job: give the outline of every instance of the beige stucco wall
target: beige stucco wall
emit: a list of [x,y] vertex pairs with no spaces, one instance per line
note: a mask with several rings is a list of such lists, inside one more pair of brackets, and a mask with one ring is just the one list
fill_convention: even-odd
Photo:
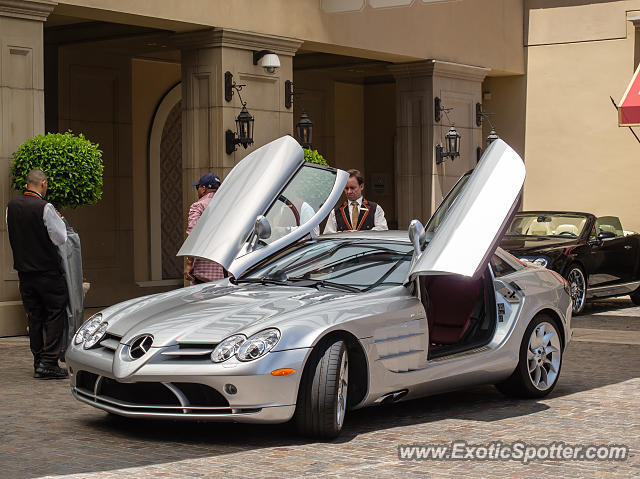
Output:
[[137,282],[150,280],[149,249],[149,185],[148,177],[149,171],[149,158],[148,143],[151,125],[157,107],[164,94],[181,79],[180,63],[158,61],[143,59],[133,59],[131,68],[132,76],[132,146],[133,176],[135,184],[133,191],[133,225],[134,277]]
[[395,83],[381,83],[364,86],[364,153],[365,175],[365,192],[367,197],[382,206],[388,223],[391,229],[397,226],[397,220],[395,202],[395,166],[396,104]]
[[[43,28],[42,23],[46,17],[48,8],[54,5],[48,1],[37,4],[4,3],[0,8],[0,193],[3,209],[11,198],[19,194],[10,187],[9,169],[13,154],[23,142],[36,135],[44,133],[44,79],[43,56]],[[0,222],[1,273],[0,282],[0,336],[26,334],[26,315],[19,296],[17,272],[13,268],[13,258],[5,222],[3,218]]]
[[336,154],[334,163],[338,168],[347,169],[357,169],[365,173],[364,150],[364,129],[365,125],[364,108],[364,85],[339,82],[334,82],[334,120],[335,150]]
[[640,9],[640,1],[618,2],[581,2],[560,8],[550,8],[564,2],[528,2],[536,7],[529,11],[528,19],[526,136],[525,155],[528,170],[524,196],[524,208],[588,211],[600,215],[615,215],[620,217],[625,228],[640,231],[640,198],[635,193],[640,172],[640,145],[628,130],[617,126],[617,113],[610,100],[611,95],[618,102],[633,74],[635,35],[632,23],[626,20],[628,10]]
[[524,73],[522,42],[522,0],[463,0],[431,3],[415,0],[411,5],[394,8],[372,8],[368,1],[362,1],[363,8],[359,11],[342,13],[325,13],[320,0],[184,0],[177,2],[149,0],[61,0],[55,10],[55,14],[183,31],[212,26],[297,38],[305,42],[303,49],[396,61],[435,58],[472,65],[487,66],[495,70],[516,73]]
[[507,142],[518,154],[524,157],[525,149],[525,125],[526,103],[526,74],[516,76],[507,76],[487,77],[482,84],[483,96],[482,105],[483,111],[488,113],[489,119],[483,118],[482,125],[482,147],[486,149],[486,138],[490,133],[492,123],[499,137]]

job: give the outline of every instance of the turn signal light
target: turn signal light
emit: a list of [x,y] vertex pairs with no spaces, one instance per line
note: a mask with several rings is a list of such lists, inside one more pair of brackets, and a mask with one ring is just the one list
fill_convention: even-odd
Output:
[[289,375],[295,373],[295,369],[287,368],[284,368],[280,369],[272,370],[271,375],[278,376],[284,376]]

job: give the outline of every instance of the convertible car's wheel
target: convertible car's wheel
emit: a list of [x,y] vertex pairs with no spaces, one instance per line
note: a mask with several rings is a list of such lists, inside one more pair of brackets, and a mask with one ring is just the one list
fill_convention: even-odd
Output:
[[630,295],[632,302],[637,305],[640,305],[640,287],[630,294]]
[[348,374],[349,369],[347,349],[345,342],[340,340],[319,343],[312,353],[302,378],[294,419],[299,432],[305,435],[323,439],[329,439],[337,437],[342,428],[347,408]]
[[582,268],[577,265],[572,265],[569,270],[566,276],[567,281],[570,287],[572,302],[572,311],[574,315],[576,315],[582,312],[584,308],[586,300],[587,285],[586,283],[585,274]]
[[495,385],[499,390],[506,394],[519,397],[538,398],[549,394],[554,388],[559,377],[562,363],[562,348],[561,339],[555,322],[549,315],[541,314],[533,319],[527,328],[522,341],[519,353],[519,362],[513,374],[505,382]]

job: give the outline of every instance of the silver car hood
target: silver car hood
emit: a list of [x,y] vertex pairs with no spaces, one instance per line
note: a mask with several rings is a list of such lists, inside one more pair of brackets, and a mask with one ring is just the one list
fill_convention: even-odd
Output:
[[315,288],[252,284],[233,285],[225,281],[191,287],[141,298],[116,305],[102,312],[103,318],[109,322],[108,333],[123,337],[121,342],[128,344],[140,334],[150,334],[154,336],[153,347],[161,347],[177,343],[216,343],[235,333],[251,334],[268,327],[277,326],[292,320],[299,320],[305,309],[331,301],[332,310],[340,310],[339,302],[344,299],[345,309],[353,309],[352,299],[355,294],[339,291],[319,291]]

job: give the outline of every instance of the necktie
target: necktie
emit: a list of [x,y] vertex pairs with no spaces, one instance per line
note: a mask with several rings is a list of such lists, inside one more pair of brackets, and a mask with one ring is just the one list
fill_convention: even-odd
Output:
[[358,201],[352,202],[352,208],[351,217],[352,229],[355,230],[357,229],[358,219],[359,214],[358,207],[358,202],[356,202]]

